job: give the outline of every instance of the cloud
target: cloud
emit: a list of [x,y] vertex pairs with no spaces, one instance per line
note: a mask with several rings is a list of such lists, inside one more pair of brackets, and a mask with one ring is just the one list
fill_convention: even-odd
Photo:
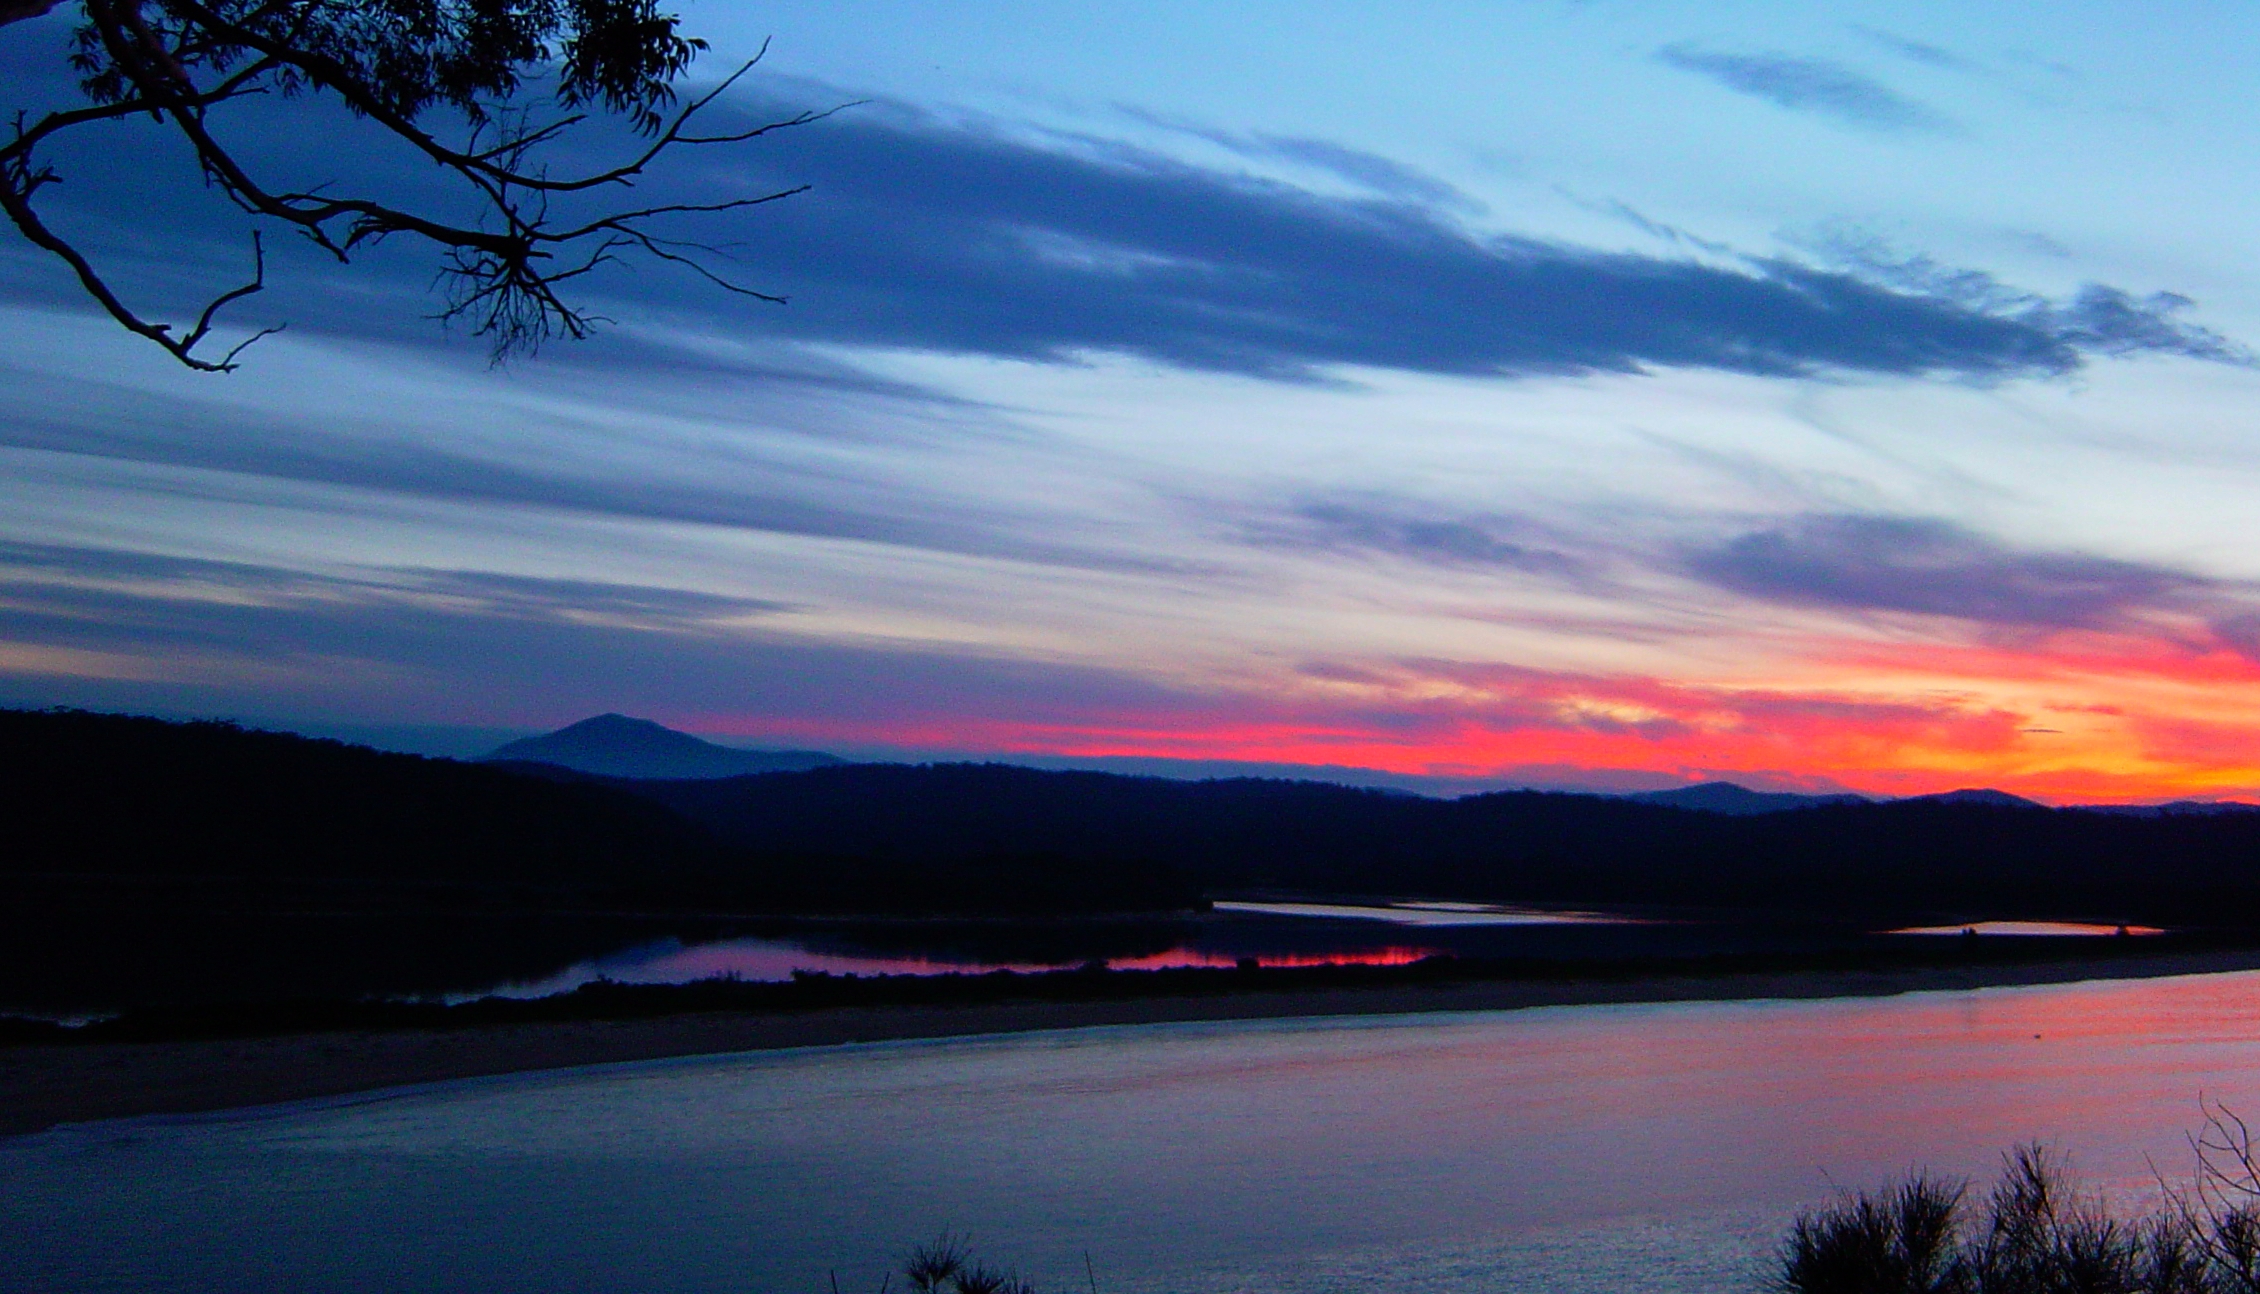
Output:
[[1841,515],[1807,517],[1783,527],[1749,533],[1688,556],[1687,569],[1712,584],[1743,594],[1792,605],[1951,617],[1993,626],[2046,629],[2097,628],[2117,625],[2139,612],[2188,603],[2195,596],[2215,592],[2213,581],[2168,568],[2072,553],[2020,551],[1948,522],[1917,518]]
[[[1851,225],[1833,224],[1800,241],[1829,264],[1851,271],[1864,279],[1934,300],[1953,301],[1978,312],[2023,318],[2090,354],[2129,355],[2169,348],[2191,357],[2247,366],[2255,362],[2249,350],[2213,332],[2180,321],[2195,303],[2183,295],[2163,291],[2138,298],[2118,288],[2091,284],[2080,289],[2069,301],[2054,302],[2008,285],[1981,271],[1946,265],[1924,254],[1902,254],[1880,237]],[[2044,254],[2067,256],[2062,247],[2047,245]]]
[[1528,533],[1533,527],[1510,518],[1477,516],[1437,517],[1424,515],[1414,504],[1375,500],[1310,502],[1295,508],[1285,521],[1258,527],[1252,538],[1260,545],[1336,553],[1373,553],[1448,568],[1508,570],[1559,578],[1583,576],[1588,563]]
[[462,598],[489,612],[531,618],[558,618],[646,627],[691,628],[793,610],[792,604],[677,588],[575,579],[533,577],[486,572],[409,570],[402,572],[404,591]]
[[1611,198],[1594,201],[1579,198],[1561,189],[1564,195],[1581,207],[1621,220],[1644,233],[1665,242],[1683,245],[1716,255],[1731,257],[1735,255],[1734,248],[1724,243],[1699,237],[1681,228],[1653,219],[1620,200]]
[[0,541],[0,588],[44,590],[52,608],[172,604],[274,607],[309,602],[335,605],[413,607],[506,620],[566,622],[688,632],[795,608],[786,603],[665,586],[527,576],[483,571],[416,568],[377,569],[358,576],[323,575],[266,566],[134,552]]
[[1906,60],[1920,65],[1949,71],[1970,72],[1981,70],[1976,62],[1941,46],[1861,24],[1853,24],[1851,30],[1874,45]]
[[2217,616],[2209,626],[2220,642],[2249,661],[2260,663],[2260,612],[2238,611]]
[[942,643],[821,642],[774,631],[758,618],[771,603],[658,587],[529,578],[495,572],[363,569],[329,574],[97,549],[17,544],[0,549],[0,679],[0,695],[179,712],[324,715],[407,723],[438,718],[539,728],[615,708],[672,720],[694,729],[945,750],[1027,750],[1369,766],[1472,773],[1518,764],[1628,768],[1678,760],[1722,737],[1774,740],[1788,730],[1905,728],[1936,723],[1953,704],[1884,705],[1837,697],[1735,693],[1652,680],[1447,661],[1313,660],[1268,683],[1244,678],[1214,689],[1160,682],[1120,669],[1022,658]]
[[1282,160],[1317,169],[1381,195],[1414,200],[1443,208],[1471,211],[1480,210],[1480,204],[1458,188],[1430,174],[1390,158],[1325,139],[1258,132],[1246,135],[1125,105],[1119,109],[1134,120],[1202,140],[1251,159]]
[[270,352],[294,384],[207,383],[160,367],[148,383],[134,377],[149,370],[109,364],[106,346],[68,347],[44,369],[19,369],[25,350],[86,337],[113,348],[123,339],[103,324],[0,310],[0,377],[0,447],[189,470],[172,472],[165,492],[235,500],[260,492],[250,479],[350,489],[353,495],[322,492],[320,506],[351,515],[381,495],[505,512],[516,510],[837,539],[1082,570],[1184,572],[1184,564],[1094,544],[1046,525],[1043,509],[991,497],[968,499],[962,461],[936,464],[922,453],[934,441],[977,452],[986,439],[1011,434],[995,417],[889,393],[836,384],[811,403],[783,379],[733,385],[699,370],[626,363],[592,376],[565,364],[540,367],[541,385],[489,379],[384,349],[340,363],[333,355]]
[[1323,139],[1259,134],[1253,137],[1263,150],[1279,158],[1299,162],[1331,173],[1385,195],[1413,199],[1443,207],[1471,209],[1477,205],[1458,189],[1416,169],[1382,156]]
[[2109,355],[2131,355],[2171,348],[2194,357],[2239,364],[2253,363],[2248,351],[2205,330],[2193,330],[2179,323],[2174,317],[2195,305],[2188,297],[2173,293],[2157,293],[2138,299],[2117,288],[2089,284],[2070,303],[2042,307],[2039,316],[2061,337],[2084,352]]
[[[950,122],[899,104],[875,102],[743,148],[688,153],[638,188],[638,202],[730,200],[807,182],[809,193],[747,213],[683,222],[677,235],[728,248],[732,277],[790,297],[789,306],[744,302],[660,265],[583,280],[601,311],[762,343],[893,348],[1066,364],[1107,353],[1183,368],[1307,382],[1348,366],[1498,377],[1700,368],[1773,376],[1855,373],[1990,380],[2069,373],[2097,354],[2158,353],[2222,359],[2226,342],[2181,320],[2182,300],[2099,287],[2072,301],[1980,302],[1881,280],[1857,267],[1826,269],[1782,259],[1725,264],[1598,250],[1468,227],[1449,187],[1398,163],[1324,140],[1260,135],[1235,145],[1327,169],[1367,190],[1346,196],[1203,166],[1124,144],[1019,133],[990,121]],[[274,290],[243,308],[344,334],[397,336],[415,321],[430,269],[397,243],[354,272],[277,262]],[[159,261],[211,264],[215,283],[240,273],[227,212],[172,212],[166,231],[137,228],[118,213],[148,208],[134,183],[154,166],[122,135],[112,153],[70,159],[73,184],[52,190],[58,206]],[[282,105],[245,105],[246,150],[269,149],[287,173],[325,174]],[[777,104],[747,100],[710,124],[773,119]],[[617,364],[664,368],[683,356],[612,351]],[[601,149],[601,132],[574,146]]]
[[1904,97],[1859,72],[1832,61],[1774,53],[1742,54],[1707,51],[1681,43],[1659,49],[1657,59],[1670,66],[1705,77],[1729,89],[1791,110],[1816,114],[1854,126],[1889,133],[1941,133],[1953,130],[1953,123],[1925,105]]
[[[1080,759],[1096,756],[1381,769],[1457,782],[1644,787],[1722,777],[1763,785],[1914,793],[1950,789],[1982,765],[1992,782],[2043,795],[2155,795],[2180,789],[2174,771],[2130,775],[2063,766],[2065,734],[2028,735],[2045,718],[2116,711],[2068,697],[2034,712],[1988,701],[1981,687],[1774,690],[1461,660],[1327,656],[1201,683],[1122,668],[1026,657],[948,643],[805,639],[760,621],[761,600],[713,599],[679,589],[538,579],[485,571],[364,569],[326,574],[93,549],[17,545],[0,552],[0,701],[237,717],[289,725],[466,723],[539,730],[610,709],[641,714],[687,729],[757,741],[909,755],[1035,752]],[[1957,652],[1985,678],[2107,675],[2211,685],[2205,716],[2148,716],[2143,722],[2218,722],[2210,695],[2250,689],[2254,667],[2225,651],[2204,656],[2156,639],[2116,641],[2128,658],[2063,657],[2004,646],[1914,650],[1886,673],[1953,680]],[[2220,785],[2218,761],[2186,770],[2193,786]],[[2093,733],[2075,748],[2097,754]]]
[[1408,200],[1341,198],[1212,171],[1125,146],[1071,151],[878,106],[783,137],[742,184],[749,191],[796,175],[816,188],[741,230],[749,263],[772,265],[793,306],[747,316],[751,326],[806,340],[1067,361],[1092,352],[1122,353],[1181,367],[1300,379],[1343,364],[1458,375],[1566,374],[1693,366],[1769,375],[1852,372],[1992,378],[2071,372],[2096,347],[2217,357],[2223,343],[2122,292],[2107,298],[2133,312],[2105,337],[2090,305],[2025,302],[2012,311],[1894,288],[1857,275],[1777,260],[1735,268],[1476,233],[1431,206]]
[[97,549],[18,544],[0,548],[0,677],[15,676],[5,691],[26,699],[207,713],[287,714],[548,726],[610,709],[689,721],[702,714],[832,727],[835,732],[940,730],[974,717],[996,724],[1131,724],[1129,716],[1198,715],[1216,703],[1106,669],[1021,660],[941,645],[815,642],[768,630],[758,618],[777,603],[672,588],[548,579],[481,571],[367,569],[329,574]]

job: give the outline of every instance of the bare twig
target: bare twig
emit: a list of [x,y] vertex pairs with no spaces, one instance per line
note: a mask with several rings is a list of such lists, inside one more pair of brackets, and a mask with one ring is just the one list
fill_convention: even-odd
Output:
[[[742,211],[807,192],[807,185],[715,202],[660,203],[562,222],[551,216],[551,199],[633,185],[673,148],[736,144],[824,119],[841,108],[801,112],[739,130],[700,132],[692,124],[761,61],[768,47],[661,120],[652,106],[674,99],[665,83],[700,44],[675,40],[657,81],[639,81],[637,120],[653,137],[626,160],[585,173],[553,177],[538,156],[590,119],[577,110],[543,121],[510,102],[516,71],[493,72],[497,98],[448,97],[467,116],[469,138],[457,148],[420,124],[417,114],[435,91],[400,102],[361,69],[307,33],[319,22],[352,9],[338,0],[273,0],[238,6],[219,0],[79,0],[87,19],[78,59],[96,103],[15,122],[13,137],[0,147],[0,207],[26,239],[61,259],[111,318],[202,371],[228,371],[244,347],[276,330],[263,329],[216,360],[201,355],[220,311],[265,287],[264,249],[255,235],[253,280],[213,298],[185,331],[137,315],[82,250],[40,217],[33,199],[60,178],[35,152],[58,135],[99,122],[145,117],[169,127],[191,149],[208,181],[246,215],[291,227],[338,262],[397,234],[409,234],[442,250],[447,303],[439,318],[470,320],[474,334],[490,338],[496,359],[534,350],[549,336],[584,337],[600,319],[564,299],[557,287],[631,255],[676,265],[733,294],[781,304],[785,298],[732,280],[709,266],[724,253],[713,244],[660,236],[659,221]],[[213,129],[214,109],[271,90],[335,94],[348,110],[393,134],[469,189],[484,214],[475,224],[445,219],[330,183],[308,188],[271,185]],[[26,0],[0,0],[0,23],[6,23]],[[594,92],[585,86],[559,95],[566,106]]]

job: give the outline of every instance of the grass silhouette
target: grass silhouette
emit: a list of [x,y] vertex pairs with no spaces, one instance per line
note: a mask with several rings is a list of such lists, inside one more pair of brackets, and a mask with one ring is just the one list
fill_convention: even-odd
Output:
[[[916,1294],[1039,1294],[1035,1286],[1011,1270],[992,1267],[976,1258],[965,1236],[945,1231],[935,1241],[917,1246],[904,1257],[899,1273]],[[888,1294],[896,1273],[890,1273],[882,1281],[877,1294]],[[832,1282],[833,1294],[839,1294],[836,1275]],[[1095,1273],[1092,1279],[1092,1292],[1096,1294]]]
[[1873,1192],[1858,1192],[1798,1217],[1781,1246],[1776,1287],[1782,1294],[2260,1294],[2260,1169],[2250,1128],[2224,1106],[2208,1105],[2204,1130],[2191,1139],[2199,1163],[2195,1182],[2187,1189],[2162,1189],[2161,1205],[2140,1217],[2117,1216],[2099,1197],[2080,1191],[2060,1157],[2036,1144],[2008,1151],[2000,1179],[1981,1201],[1971,1202],[1969,1184],[1917,1174]]

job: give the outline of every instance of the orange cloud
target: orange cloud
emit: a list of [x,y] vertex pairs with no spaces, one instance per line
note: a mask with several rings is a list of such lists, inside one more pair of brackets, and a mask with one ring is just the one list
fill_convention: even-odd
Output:
[[1075,708],[1044,716],[944,713],[762,724],[768,734],[941,749],[1080,756],[1133,756],[1372,767],[1405,774],[1558,784],[1655,785],[1660,779],[1730,778],[1767,786],[1917,794],[1983,784],[2058,803],[2246,795],[2260,787],[2260,664],[2218,645],[2080,631],[2024,644],[1882,643],[1871,640],[1811,640],[1769,672],[1800,682],[1772,687],[1441,661],[1325,662],[1279,679],[1173,694],[1157,705]]

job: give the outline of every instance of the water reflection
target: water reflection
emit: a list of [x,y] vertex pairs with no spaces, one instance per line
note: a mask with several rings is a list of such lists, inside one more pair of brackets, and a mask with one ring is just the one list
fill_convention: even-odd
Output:
[[1839,947],[1859,934],[1845,930],[1653,922],[1596,912],[1561,912],[1461,903],[1336,904],[1277,901],[1219,901],[1211,914],[1178,918],[1032,921],[919,920],[774,923],[762,931],[708,939],[666,937],[616,945],[573,963],[448,995],[455,1000],[484,995],[542,996],[604,979],[630,983],[684,983],[719,977],[780,982],[798,971],[867,975],[1021,972],[1070,968],[1098,961],[1121,970],[1238,966],[1405,965],[1428,957],[1592,959]]
[[1384,906],[1296,902],[1262,902],[1218,901],[1213,905],[1218,912],[1327,919],[1372,920],[1415,926],[1520,926],[1628,924],[1632,918],[1604,913],[1577,911],[1556,911],[1483,904],[1439,902],[1404,902]]
[[1596,1007],[1443,1017],[1153,1026],[693,1059],[444,1085],[369,1099],[191,1120],[90,1126],[0,1144],[0,1249],[24,1289],[574,1292],[772,1290],[869,1292],[904,1246],[950,1226],[1049,1289],[1082,1288],[1088,1250],[1107,1294],[1309,1294],[1350,1288],[1574,1294],[1758,1290],[1767,1252],[1792,1210],[1914,1166],[1990,1178],[2001,1148],[2031,1137],[2055,1143],[2094,1181],[2148,1202],[2156,1173],[2181,1181],[2200,1091],[2249,1113],[2260,1109],[2260,974],[1845,1000]]
[[[496,996],[537,997],[562,993],[599,980],[639,984],[679,984],[717,978],[782,982],[798,972],[863,975],[981,973],[998,970],[1026,972],[1051,970],[1096,962],[1117,970],[1145,970],[1188,967],[1231,967],[1248,960],[1269,968],[1333,964],[1406,965],[1439,952],[1427,946],[1393,944],[1313,953],[1281,952],[1242,954],[1182,945],[1154,952],[1115,957],[1088,957],[1047,960],[987,960],[931,955],[889,955],[828,951],[789,939],[741,938],[687,946],[671,938],[585,961],[540,979],[504,984],[491,991]],[[462,999],[486,994],[477,993],[454,995]]]
[[1405,962],[1430,954],[1546,961],[1842,950],[1868,937],[1855,927],[1627,920],[1610,914],[1530,911],[1476,904],[1303,903],[1279,901],[1223,903],[1215,913],[1024,920],[932,919],[881,920],[496,911],[352,911],[321,908],[236,912],[189,909],[64,912],[0,904],[0,1013],[64,1016],[96,1015],[142,1007],[303,998],[418,997],[454,1000],[489,993],[565,990],[599,977],[645,982],[687,981],[721,974],[780,980],[796,969],[865,974],[1042,969],[1103,960],[1116,967],[1227,966],[1248,958],[1269,966]]
[[2004,920],[1974,922],[1957,925],[1910,927],[1885,932],[1898,935],[1996,935],[2026,937],[2070,936],[2075,937],[2117,936],[2151,936],[2166,933],[2159,927],[2056,921],[2026,921]]
[[[1224,968],[1252,961],[1261,966],[1400,965],[1465,949],[1459,942],[1374,934],[1372,922],[1431,931],[1638,924],[1627,918],[1598,912],[1562,912],[1473,903],[1419,902],[1360,904],[1220,900],[1207,920],[1113,929],[1092,923],[978,924],[916,923],[846,925],[798,937],[744,937],[695,943],[669,937],[609,952],[541,976],[507,983],[490,990],[500,996],[533,997],[565,992],[598,980],[644,984],[686,983],[719,977],[780,982],[799,972],[864,975],[1031,972],[1102,962],[1113,969]],[[1076,931],[1079,942],[1063,944],[1055,937],[1062,927]]]

